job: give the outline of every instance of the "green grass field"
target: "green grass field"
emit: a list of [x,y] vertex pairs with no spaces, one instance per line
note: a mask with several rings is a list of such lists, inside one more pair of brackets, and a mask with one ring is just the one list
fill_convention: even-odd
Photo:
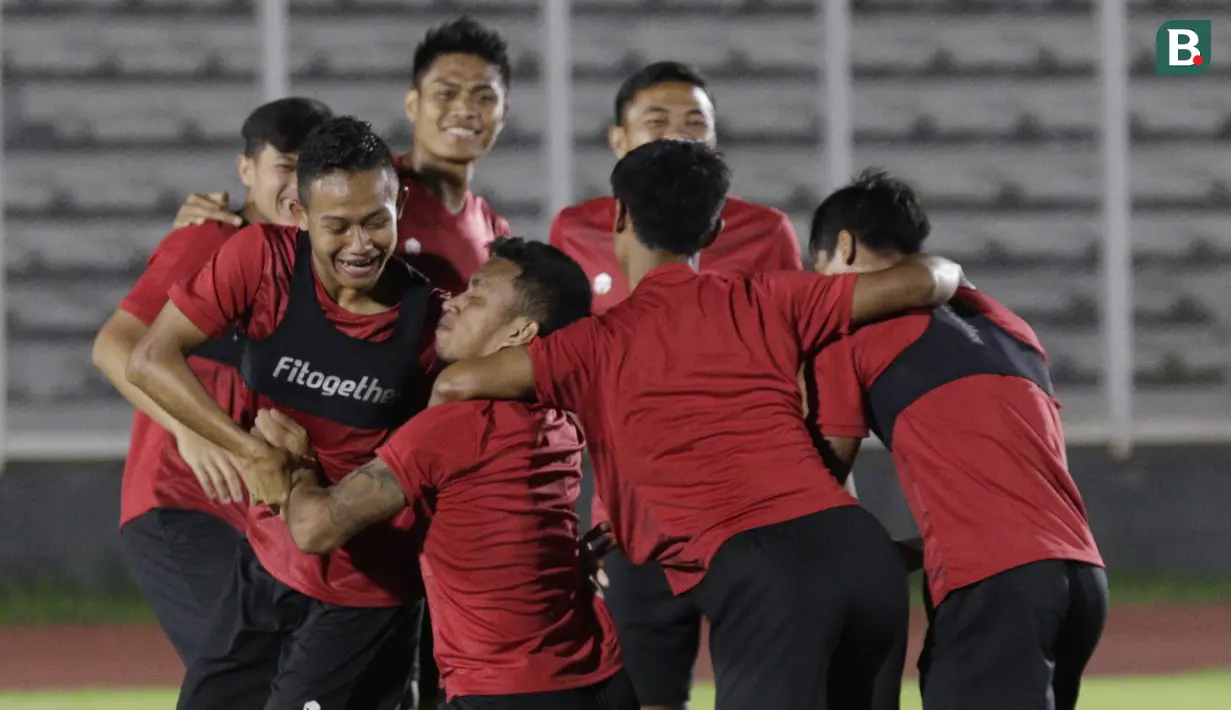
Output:
[[[1225,710],[1231,703],[1231,673],[1216,672],[1186,675],[1151,677],[1097,678],[1085,682],[1079,706],[1082,710],[1155,710],[1161,707],[1172,707],[1187,710]],[[0,710],[164,710],[175,707],[175,691],[147,690],[99,690],[95,691],[62,692],[0,693]],[[713,688],[704,684],[694,691],[693,710],[713,710]],[[915,710],[920,707],[917,690],[911,686],[904,690],[902,710]]]

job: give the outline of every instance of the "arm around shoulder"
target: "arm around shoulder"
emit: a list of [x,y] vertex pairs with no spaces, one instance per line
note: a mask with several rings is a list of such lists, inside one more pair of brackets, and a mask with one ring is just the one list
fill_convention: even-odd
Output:
[[861,324],[917,308],[931,308],[945,303],[953,297],[963,278],[962,268],[956,263],[942,257],[926,254],[915,254],[885,270],[857,275],[851,303],[851,324]]

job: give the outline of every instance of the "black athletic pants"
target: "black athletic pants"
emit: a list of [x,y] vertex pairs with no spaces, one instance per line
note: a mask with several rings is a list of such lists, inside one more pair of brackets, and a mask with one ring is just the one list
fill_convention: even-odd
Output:
[[418,683],[418,694],[420,707],[425,707],[430,701],[438,701],[443,704],[444,696],[440,684],[439,670],[434,657],[434,639],[430,616],[426,603],[423,609],[422,621],[418,638],[418,653],[414,675]]
[[332,605],[309,598],[277,581],[262,567],[246,541],[239,546],[227,587],[212,615],[209,631],[203,640],[198,658],[189,666],[179,695],[178,710],[332,710],[337,709],[394,710],[402,699],[416,648],[422,603],[388,608],[357,608]]
[[199,643],[206,633],[215,606],[229,584],[243,534],[226,522],[205,512],[182,509],[153,509],[131,520],[122,527],[120,533],[121,547],[131,573],[143,597],[150,607],[167,637],[186,666],[195,658]]
[[1018,567],[949,593],[934,610],[929,603],[929,626],[919,664],[924,710],[1074,710],[1083,673],[1098,643],[1107,618],[1109,600],[1106,573],[1101,567],[1064,560],[1046,560]]
[[702,582],[688,593],[710,622],[710,648],[716,676],[718,710],[866,710],[881,702],[886,710],[897,710],[899,696],[877,687],[888,676],[900,680],[908,621],[908,593],[905,569],[889,535],[875,517],[859,506],[845,506],[740,533],[725,542],[717,551]]
[[603,568],[610,582],[603,596],[615,622],[625,669],[642,704],[646,706],[672,706],[684,704],[690,696],[693,669],[698,655],[702,614],[690,595],[675,596],[659,563],[654,561],[641,565],[633,564],[617,546],[603,557]]
[[611,678],[594,685],[572,690],[521,694],[501,696],[458,696],[445,706],[446,710],[637,710],[640,706],[630,681],[625,672],[621,671]]

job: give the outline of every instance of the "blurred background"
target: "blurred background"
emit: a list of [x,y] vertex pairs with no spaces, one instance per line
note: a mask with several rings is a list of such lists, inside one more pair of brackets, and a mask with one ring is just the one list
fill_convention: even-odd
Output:
[[[410,131],[402,106],[414,47],[427,28],[466,12],[502,31],[515,61],[509,123],[492,153],[477,166],[477,191],[510,220],[517,234],[542,240],[557,208],[604,193],[613,158],[605,138],[616,86],[646,62],[671,58],[695,64],[709,80],[717,104],[720,144],[734,166],[736,195],[782,208],[805,237],[809,212],[828,191],[869,165],[881,166],[914,182],[933,221],[932,249],[960,260],[976,283],[1032,322],[1047,347],[1070,441],[1070,459],[1115,581],[1150,579],[1153,589],[1206,586],[1196,596],[1227,601],[1213,581],[1231,575],[1231,403],[1228,305],[1231,294],[1231,71],[1220,53],[1231,44],[1231,4],[1224,0],[601,0],[490,0],[483,2],[390,0],[2,0],[4,301],[1,477],[0,604],[16,621],[88,617],[79,598],[132,593],[116,542],[119,478],[132,411],[89,362],[92,336],[131,284],[187,194],[222,189],[241,195],[233,164],[241,121],[259,103],[293,92],[371,121],[398,152],[408,147]],[[1199,76],[1155,76],[1155,32],[1170,19],[1212,19],[1214,48]],[[882,451],[860,461],[860,495],[895,533],[912,527]],[[70,588],[73,602],[44,602]]]

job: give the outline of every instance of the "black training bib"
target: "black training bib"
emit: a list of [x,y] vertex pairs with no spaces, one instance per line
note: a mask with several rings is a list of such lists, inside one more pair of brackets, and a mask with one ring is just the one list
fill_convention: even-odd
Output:
[[385,268],[404,272],[404,290],[395,330],[390,338],[379,343],[346,336],[329,320],[317,298],[309,234],[300,230],[286,313],[270,335],[259,340],[242,338],[241,375],[249,388],[281,405],[346,426],[362,429],[392,429],[404,423],[422,403],[415,401],[414,392],[422,388],[418,354],[432,285],[425,277],[395,257]]
[[242,360],[243,346],[242,338],[237,329],[233,328],[230,331],[216,338],[207,341],[187,353],[187,355],[200,357],[239,369]]
[[868,389],[866,399],[870,427],[887,447],[891,449],[894,421],[907,407],[929,392],[945,384],[974,375],[987,374],[1021,377],[1033,382],[1051,395],[1053,388],[1044,354],[1010,334],[989,317],[956,300],[950,304],[936,308],[930,313],[930,323],[918,339],[902,351]]

